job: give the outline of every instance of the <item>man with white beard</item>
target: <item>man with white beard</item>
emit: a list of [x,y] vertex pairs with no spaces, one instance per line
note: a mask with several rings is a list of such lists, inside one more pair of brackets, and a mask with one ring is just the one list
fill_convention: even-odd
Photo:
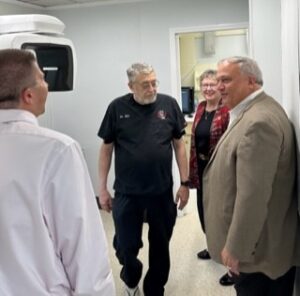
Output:
[[[143,246],[142,237],[142,228],[145,217],[149,227],[149,268],[144,279],[143,288],[145,296],[164,296],[164,286],[168,279],[170,267],[169,244],[177,215],[176,202],[180,210],[186,205],[189,196],[188,181],[188,169],[186,153],[183,138],[186,123],[179,107],[175,99],[169,96],[157,93],[158,83],[154,69],[150,65],[142,63],[135,63],[127,71],[130,93],[111,101],[97,135],[103,139],[99,157],[99,173],[100,187],[99,198],[102,209],[108,212],[112,210],[115,227],[114,246],[118,260],[122,266],[121,277],[125,284],[125,295],[141,295],[138,285],[142,275],[142,264],[137,257],[139,250]],[[176,194],[175,203],[173,196],[172,157],[173,147],[182,183]],[[113,150],[115,154],[115,181],[114,185],[115,195],[113,200],[107,188],[107,179],[111,163]]]

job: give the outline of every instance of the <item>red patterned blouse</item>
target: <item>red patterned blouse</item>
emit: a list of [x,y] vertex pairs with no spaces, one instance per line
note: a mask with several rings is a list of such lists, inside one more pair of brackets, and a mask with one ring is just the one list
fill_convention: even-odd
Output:
[[[203,101],[198,105],[194,120],[192,127],[191,143],[190,152],[190,173],[189,171],[190,188],[195,188],[200,189],[198,166],[196,151],[195,140],[195,129],[197,125],[204,113],[206,105],[206,101]],[[228,125],[229,121],[229,111],[227,107],[222,105],[221,100],[213,118],[210,130],[209,157],[212,155],[213,151],[217,144],[219,140],[225,131]]]

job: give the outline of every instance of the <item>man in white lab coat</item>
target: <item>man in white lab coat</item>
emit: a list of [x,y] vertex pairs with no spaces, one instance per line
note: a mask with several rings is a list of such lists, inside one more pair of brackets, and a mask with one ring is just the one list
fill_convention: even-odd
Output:
[[14,296],[19,295],[41,296],[52,295],[69,296],[74,295],[115,296],[115,289],[109,264],[107,244],[100,216],[97,207],[87,168],[79,146],[72,138],[49,129],[39,127],[36,117],[44,112],[48,86],[33,54],[27,51],[15,49],[0,50],[0,202],[0,239],[1,243],[0,262],[0,295]]

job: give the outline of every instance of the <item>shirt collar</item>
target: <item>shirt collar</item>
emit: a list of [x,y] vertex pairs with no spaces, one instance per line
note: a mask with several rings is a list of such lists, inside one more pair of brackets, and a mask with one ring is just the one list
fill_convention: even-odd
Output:
[[232,109],[229,112],[230,116],[229,127],[235,119],[242,113],[253,99],[258,95],[263,92],[263,88],[261,88],[257,90],[249,95],[237,105]]
[[38,121],[35,115],[28,111],[19,109],[3,109],[1,110],[0,111],[0,123],[7,123],[11,122],[22,121],[30,123],[36,125],[38,125]]

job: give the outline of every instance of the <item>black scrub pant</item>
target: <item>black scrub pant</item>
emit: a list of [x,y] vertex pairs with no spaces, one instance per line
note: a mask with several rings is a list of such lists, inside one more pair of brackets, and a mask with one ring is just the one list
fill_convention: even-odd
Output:
[[271,279],[267,276],[262,273],[242,273],[238,276],[234,276],[235,285],[234,286],[238,296],[292,296],[293,292],[295,276],[295,267],[292,267],[290,270],[280,277],[274,280]]
[[146,212],[146,220],[149,225],[148,239],[149,243],[149,251],[148,262],[149,268],[144,279],[143,288],[145,296],[160,296],[164,295],[164,286],[168,279],[170,267],[169,244],[176,219],[177,213],[176,205],[174,201],[171,187],[166,193],[155,196],[133,196],[116,193],[113,205],[113,217],[115,226],[114,247],[116,251],[116,255],[122,267],[120,276],[127,286],[131,288],[137,286],[141,278],[143,265],[137,257],[140,249],[143,245],[142,238],[142,230]]

